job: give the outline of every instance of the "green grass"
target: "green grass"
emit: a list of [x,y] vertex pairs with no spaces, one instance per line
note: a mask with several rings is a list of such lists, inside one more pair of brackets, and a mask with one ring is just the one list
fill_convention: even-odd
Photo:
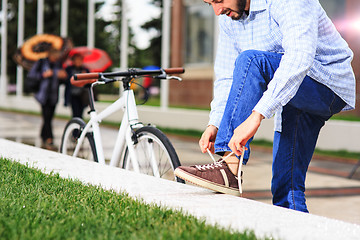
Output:
[[[179,105],[174,105],[172,104],[168,107],[175,108],[191,109],[194,110],[210,110],[210,107],[193,106]],[[149,100],[143,105],[150,106],[160,106],[160,97],[158,96],[154,96],[156,97],[150,97]]]
[[358,116],[351,115],[335,114],[337,115],[333,115],[331,118],[331,120],[337,120],[352,121],[360,121],[360,117]]
[[325,156],[333,157],[346,158],[351,160],[355,160],[354,161],[355,164],[360,158],[360,152],[353,152],[345,150],[341,150],[335,151],[329,150],[315,149],[315,151],[314,153],[318,155]]
[[[137,104],[139,104],[147,106],[152,106],[159,107],[160,105],[160,97],[158,96],[151,96],[144,104],[142,100],[136,100]],[[179,108],[197,110],[210,110],[210,107],[204,107],[198,106],[200,107],[194,106],[178,105],[174,105],[172,104],[168,107],[175,108]],[[116,99],[107,99],[103,98],[105,99],[99,101],[99,102],[106,103],[111,103],[115,102]]]
[[155,126],[165,133],[170,134],[183,136],[187,136],[196,138],[200,138],[203,132],[201,131],[190,129],[184,130],[180,129],[168,128],[164,128],[159,126]]
[[[314,154],[327,157],[331,157],[346,158],[350,160],[354,160],[354,164],[360,157],[360,152],[353,152],[345,150],[339,150],[335,151],[333,150],[329,150],[315,149]],[[263,140],[254,140],[252,143],[253,145],[265,147],[270,148],[272,148],[273,144],[271,141]]]
[[218,227],[210,226],[192,216],[186,216],[178,211],[168,210],[152,205],[145,204],[126,195],[104,190],[99,187],[84,185],[78,181],[60,178],[58,174],[45,175],[38,170],[32,169],[18,163],[0,158],[0,239],[256,239],[253,233],[234,233]]

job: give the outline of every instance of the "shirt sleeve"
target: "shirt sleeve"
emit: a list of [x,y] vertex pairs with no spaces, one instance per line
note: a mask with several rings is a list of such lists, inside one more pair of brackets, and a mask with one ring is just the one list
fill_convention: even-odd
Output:
[[285,51],[279,66],[262,97],[255,107],[254,110],[260,113],[267,118],[272,117],[276,111],[289,102],[295,95],[298,89],[313,63],[315,56],[318,37],[318,18],[316,12],[316,7],[313,0],[273,0],[269,8],[271,16],[278,25],[283,36],[282,46]]
[[36,79],[40,81],[42,78],[42,70],[41,68],[44,60],[42,59],[41,59],[34,63],[34,64],[31,68],[27,75],[27,79],[28,78]]
[[225,108],[228,97],[232,83],[233,79],[233,74],[235,61],[240,51],[236,46],[234,39],[230,37],[231,27],[225,16],[219,16],[219,34],[216,57],[214,69],[215,73],[216,79],[214,83],[214,97],[211,103],[210,119],[208,125],[213,125],[219,127]]

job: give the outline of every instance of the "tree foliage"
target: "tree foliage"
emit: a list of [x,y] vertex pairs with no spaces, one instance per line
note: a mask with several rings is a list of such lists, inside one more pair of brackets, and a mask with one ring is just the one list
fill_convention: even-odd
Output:
[[[162,26],[162,12],[158,18],[154,18],[140,26],[144,29],[148,31],[152,30],[156,30],[157,34],[157,35],[150,40],[150,44],[148,48],[144,50],[144,55],[148,57],[151,62],[152,66],[153,65],[161,66],[161,46]],[[162,9],[162,0],[152,0],[152,4]]]

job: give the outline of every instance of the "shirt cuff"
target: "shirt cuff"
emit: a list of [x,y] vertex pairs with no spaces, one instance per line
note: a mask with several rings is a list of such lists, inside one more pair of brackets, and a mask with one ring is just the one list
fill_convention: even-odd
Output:
[[219,128],[221,122],[222,116],[219,117],[218,115],[220,114],[212,113],[210,115],[209,123],[208,121],[208,126],[211,125],[215,126],[215,127]]
[[281,103],[278,103],[270,99],[265,99],[267,98],[262,97],[258,103],[256,105],[253,110],[259,113],[268,119],[272,117],[273,117],[277,110],[281,108],[282,107]]

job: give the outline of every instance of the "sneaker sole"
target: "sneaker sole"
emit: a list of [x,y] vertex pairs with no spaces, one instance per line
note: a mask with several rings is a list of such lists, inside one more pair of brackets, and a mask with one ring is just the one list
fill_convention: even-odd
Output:
[[218,192],[226,194],[228,194],[236,196],[241,196],[241,195],[238,189],[231,188],[218,184],[209,181],[198,177],[182,170],[180,169],[175,169],[174,174],[178,177],[184,180],[192,183],[205,188]]

